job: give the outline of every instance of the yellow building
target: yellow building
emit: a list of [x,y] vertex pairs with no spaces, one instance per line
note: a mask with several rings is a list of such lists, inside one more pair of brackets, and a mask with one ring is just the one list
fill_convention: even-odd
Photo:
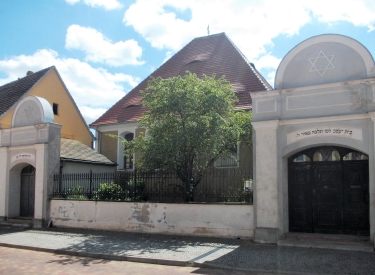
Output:
[[56,68],[53,66],[34,73],[30,71],[25,72],[25,76],[7,84],[0,86],[0,129],[7,129],[11,128],[12,122],[17,105],[24,99],[29,96],[34,96],[45,99],[53,109],[53,123],[61,125],[61,131],[60,172],[68,173],[77,172],[87,172],[91,169],[95,172],[103,172],[112,171],[117,164],[92,149],[92,146],[94,138],[79,110]]
[[63,81],[56,68],[53,66],[34,73],[29,71],[24,77],[4,85],[0,87],[0,129],[6,129],[11,127],[13,114],[15,107],[20,100],[27,96],[36,96],[41,97],[47,100],[53,108],[54,114],[54,123],[62,125],[61,134],[61,138],[74,139],[92,148],[92,142],[94,138],[83,118],[78,108]]

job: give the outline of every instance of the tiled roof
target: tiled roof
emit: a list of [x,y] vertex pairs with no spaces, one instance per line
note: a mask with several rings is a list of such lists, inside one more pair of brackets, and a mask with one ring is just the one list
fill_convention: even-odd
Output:
[[111,165],[115,166],[116,164],[111,161],[103,155],[98,153],[93,149],[76,140],[70,139],[61,138],[61,143],[60,158],[63,160],[76,162],[87,163],[102,164],[107,165]]
[[225,75],[226,79],[230,81],[239,100],[236,108],[246,109],[251,108],[251,101],[250,92],[272,90],[272,88],[260,74],[248,61],[227,36],[224,33],[196,38],[189,43],[155,71],[125,96],[94,122],[89,126],[94,126],[137,121],[145,109],[142,107],[140,91],[145,89],[151,76],[156,77],[168,78],[180,75],[185,75],[186,71],[190,71],[200,77],[204,75],[210,76],[214,74],[218,77]]
[[14,81],[6,84],[0,87],[0,117],[2,116],[10,109],[36,84],[54,67],[50,67],[37,72],[36,72],[24,77]]

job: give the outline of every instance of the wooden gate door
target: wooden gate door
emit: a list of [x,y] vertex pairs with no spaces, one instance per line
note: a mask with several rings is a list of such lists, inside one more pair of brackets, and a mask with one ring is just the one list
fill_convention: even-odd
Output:
[[341,162],[318,162],[313,165],[313,206],[313,232],[320,233],[341,233],[343,222],[343,215],[342,217],[343,209],[342,175]]
[[312,191],[311,168],[311,164],[307,162],[295,163],[289,163],[289,216],[290,226],[289,230],[292,232],[312,232],[312,217],[313,213],[312,204]]
[[344,229],[345,233],[350,234],[367,235],[369,231],[369,170],[368,161],[364,160],[357,160],[359,161],[343,162],[344,179],[343,177],[344,205],[343,213],[344,219]]
[[30,165],[26,167],[21,171],[21,185],[20,208],[20,216],[23,217],[34,217],[35,199],[35,168]]
[[327,233],[340,234],[369,235],[369,174],[368,157],[365,155],[347,148],[335,147],[320,147],[306,150],[289,158],[288,176],[289,208],[289,231],[296,232]]

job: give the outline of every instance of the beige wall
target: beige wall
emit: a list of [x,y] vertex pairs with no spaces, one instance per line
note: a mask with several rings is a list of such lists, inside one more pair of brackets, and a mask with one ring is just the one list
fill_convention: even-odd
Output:
[[252,169],[253,167],[253,156],[252,147],[250,147],[245,144],[240,144],[239,155],[239,168],[242,169]]
[[231,237],[252,238],[254,226],[253,223],[253,205],[183,204],[147,203],[125,202],[90,201],[58,200],[56,199],[51,201],[51,211],[50,215],[54,226],[59,227],[86,228],[90,229],[111,230],[117,230],[129,232],[160,233],[166,234],[226,237]]
[[[54,69],[53,69],[41,79],[41,81],[27,94],[41,97],[47,100],[52,105],[54,103],[58,104],[58,115],[54,115],[54,123],[62,125],[61,133],[61,137],[74,139],[79,141],[91,148],[92,136],[86,125],[84,120],[81,117],[78,110],[66,90],[58,75]],[[10,128],[14,109],[11,109],[4,117],[0,119],[0,123],[3,128]]]
[[102,132],[101,134],[99,146],[100,146],[99,151],[102,154],[112,161],[116,163],[118,162],[117,157],[117,148],[118,140],[108,135],[118,135],[118,131],[110,131],[106,132]]
[[89,173],[91,169],[93,173],[104,173],[115,172],[116,168],[116,166],[110,166],[94,164],[85,163],[69,162],[65,162],[62,171],[64,173]]

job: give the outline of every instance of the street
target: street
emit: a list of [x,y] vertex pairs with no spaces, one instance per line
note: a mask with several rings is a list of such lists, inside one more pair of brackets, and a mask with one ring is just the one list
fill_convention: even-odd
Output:
[[126,261],[117,261],[60,255],[50,253],[4,247],[0,247],[0,257],[1,261],[0,270],[0,274],[9,275],[13,275],[36,274],[41,275],[45,274],[52,275],[75,274],[79,275],[84,274],[126,274],[159,275],[172,274],[176,275],[183,274],[208,274],[206,275],[220,274],[247,275],[268,274],[272,273],[243,272],[226,270],[189,267],[184,267],[161,265],[139,263]]

